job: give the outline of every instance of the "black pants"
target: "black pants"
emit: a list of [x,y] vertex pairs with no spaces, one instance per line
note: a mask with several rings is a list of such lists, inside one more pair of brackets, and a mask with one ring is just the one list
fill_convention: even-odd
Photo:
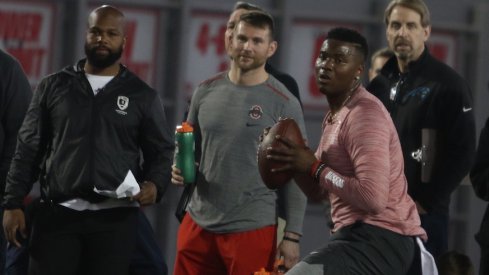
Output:
[[344,227],[332,235],[328,244],[324,247],[314,251],[307,256],[298,264],[291,269],[287,274],[298,275],[306,274],[311,275],[387,275],[403,275],[408,273],[415,257],[415,241],[413,237],[401,235],[385,229],[359,222],[352,225]]
[[[168,271],[162,252],[156,241],[154,232],[144,212],[138,210],[136,242],[135,249],[132,254],[129,271],[129,275],[166,275]],[[23,245],[19,248],[9,244],[7,251],[6,262],[5,275],[28,275],[29,253],[28,251],[29,239],[20,239]],[[40,198],[36,198],[26,206],[25,212],[26,222],[29,233],[31,226],[30,220],[34,218],[35,214],[35,210],[39,209],[40,202]]]
[[156,241],[152,227],[144,213],[139,210],[138,219],[136,241],[135,249],[132,254],[130,265],[130,275],[165,275],[168,273],[167,266],[164,260],[162,252]]
[[109,209],[94,211],[77,211],[58,205],[41,204],[40,208],[33,223],[30,245],[30,274],[69,275],[121,275],[128,274],[129,265],[135,241],[138,208],[134,207]]
[[489,275],[489,205],[484,215],[479,231],[475,236],[475,238],[478,243],[480,247],[480,270],[479,275]]
[[[4,233],[3,228],[0,233],[0,275],[1,273],[2,275],[5,268],[6,254],[7,246],[7,242]],[[3,211],[4,213],[3,207],[0,207],[0,219],[3,220]]]
[[479,274],[481,275],[485,275],[489,274],[489,246],[485,247],[481,247],[480,266],[480,270]]
[[426,232],[428,236],[428,240],[425,244],[425,248],[430,252],[436,260],[439,256],[448,251],[448,238],[449,216],[445,215],[433,213],[428,213],[426,214],[421,214],[420,217],[422,227]]

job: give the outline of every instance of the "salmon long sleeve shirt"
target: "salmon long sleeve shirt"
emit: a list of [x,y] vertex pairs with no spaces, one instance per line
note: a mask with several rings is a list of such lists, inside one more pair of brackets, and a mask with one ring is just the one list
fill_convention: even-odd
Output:
[[323,121],[323,133],[315,156],[327,165],[320,175],[319,180],[312,194],[307,194],[318,199],[329,199],[331,203],[331,212],[334,225],[333,232],[343,227],[359,221],[390,230],[403,235],[412,236],[418,236],[425,240],[427,239],[425,231],[421,228],[419,216],[415,204],[407,192],[407,183],[404,173],[403,157],[399,140],[395,127],[388,112],[380,101],[361,86],[353,94],[349,100],[336,116],[332,122]]

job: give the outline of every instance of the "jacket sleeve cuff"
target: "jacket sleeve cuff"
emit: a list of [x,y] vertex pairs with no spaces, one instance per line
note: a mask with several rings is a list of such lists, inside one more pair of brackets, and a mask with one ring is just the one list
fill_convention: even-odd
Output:
[[9,200],[7,200],[2,203],[2,207],[6,210],[18,209],[22,209],[23,207],[23,203],[21,202],[16,202]]

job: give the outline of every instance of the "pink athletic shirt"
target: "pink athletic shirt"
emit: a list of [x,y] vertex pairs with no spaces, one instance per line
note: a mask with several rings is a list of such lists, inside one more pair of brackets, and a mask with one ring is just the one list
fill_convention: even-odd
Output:
[[404,165],[402,152],[397,132],[389,114],[380,101],[374,96],[360,86],[337,115],[332,123],[323,120],[323,133],[315,156],[328,165],[321,173],[317,192],[318,198],[324,199],[329,198],[331,205],[331,212],[334,225],[333,232],[345,226],[359,221],[393,231],[403,235],[412,236],[420,236],[423,240],[427,239],[425,231],[421,228],[419,216],[414,202],[407,193],[407,183],[404,173]]

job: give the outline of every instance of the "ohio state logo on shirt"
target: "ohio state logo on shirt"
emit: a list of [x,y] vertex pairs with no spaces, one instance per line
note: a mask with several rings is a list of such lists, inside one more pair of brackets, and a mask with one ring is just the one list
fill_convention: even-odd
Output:
[[261,106],[257,105],[253,105],[250,109],[248,113],[251,118],[256,120],[257,119],[261,118],[261,117],[263,113]]

